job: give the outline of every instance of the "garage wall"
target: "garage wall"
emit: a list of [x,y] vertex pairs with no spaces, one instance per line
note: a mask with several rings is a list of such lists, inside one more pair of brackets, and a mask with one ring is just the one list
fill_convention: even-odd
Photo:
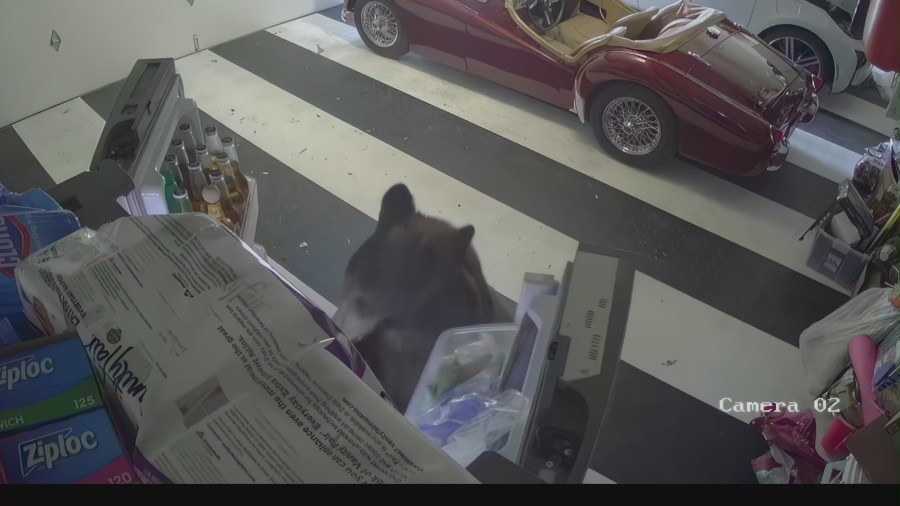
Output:
[[[341,0],[194,0],[192,6],[185,0],[0,0],[0,126],[4,126],[45,109],[125,77],[137,58],[181,57],[194,51],[194,34],[201,49],[341,3]],[[58,53],[50,45],[52,29],[62,38]]]

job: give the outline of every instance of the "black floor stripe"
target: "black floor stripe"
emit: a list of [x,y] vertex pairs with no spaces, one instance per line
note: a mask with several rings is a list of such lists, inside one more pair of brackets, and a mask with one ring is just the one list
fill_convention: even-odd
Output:
[[264,31],[213,48],[214,52],[305,101],[507,205],[579,241],[613,247],[644,255],[637,265],[641,271],[689,295],[786,342],[796,345],[801,331],[846,301],[847,297],[785,267],[501,137]]
[[749,178],[726,174],[716,170],[704,167],[700,167],[706,171],[752,192],[763,196],[792,210],[812,218],[819,218],[835,199],[838,189],[838,184],[791,163],[785,163],[780,170],[759,177]]
[[[222,136],[231,135],[237,141],[242,167],[259,182],[260,214],[255,240],[267,249],[268,255],[322,296],[336,304],[340,296],[340,285],[344,270],[350,257],[364,240],[374,231],[375,221],[296,172],[201,111],[201,120],[204,125],[215,125]],[[121,81],[81,97],[104,119],[108,114],[121,86]],[[495,299],[510,314],[514,313],[515,303],[495,292]]]
[[45,189],[54,185],[54,181],[15,131],[12,126],[0,128],[0,183],[12,192],[23,192],[32,188],[40,188]]
[[761,435],[749,425],[684,393],[625,362],[620,362],[612,389],[611,398],[593,455],[590,467],[617,483],[757,483],[749,461],[767,452],[767,444]]
[[886,140],[887,133],[882,134],[841,117],[821,108],[812,122],[800,125],[799,128],[809,133],[857,153],[861,155],[866,148],[874,146]]

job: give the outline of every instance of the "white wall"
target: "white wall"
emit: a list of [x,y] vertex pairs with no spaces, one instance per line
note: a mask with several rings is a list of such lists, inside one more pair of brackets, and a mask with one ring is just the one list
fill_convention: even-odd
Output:
[[[195,0],[193,7],[185,0],[0,0],[0,126],[5,126],[37,112],[125,77],[137,59],[184,56],[194,51],[193,35],[198,36],[201,49],[341,3],[341,0]],[[62,39],[59,53],[50,46],[51,32],[54,28]]]

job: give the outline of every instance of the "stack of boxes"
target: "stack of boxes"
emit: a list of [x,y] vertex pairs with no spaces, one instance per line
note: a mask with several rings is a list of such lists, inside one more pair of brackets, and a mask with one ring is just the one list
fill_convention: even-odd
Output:
[[138,483],[137,478],[120,443],[104,403],[88,357],[77,335],[35,340],[5,349],[0,355],[0,483],[44,484],[49,483]]

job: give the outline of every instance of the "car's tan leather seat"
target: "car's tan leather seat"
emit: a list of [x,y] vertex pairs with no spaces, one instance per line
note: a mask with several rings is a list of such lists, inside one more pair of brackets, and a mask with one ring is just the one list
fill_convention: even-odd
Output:
[[650,8],[624,16],[615,22],[611,28],[620,27],[625,27],[626,31],[624,35],[625,38],[636,40],[639,39],[641,34],[651,21],[655,15],[659,12],[659,8],[655,7]]
[[608,32],[610,27],[607,23],[600,19],[586,14],[578,13],[567,20],[559,24],[556,34],[556,39],[571,48],[577,47],[587,40],[591,39]]

